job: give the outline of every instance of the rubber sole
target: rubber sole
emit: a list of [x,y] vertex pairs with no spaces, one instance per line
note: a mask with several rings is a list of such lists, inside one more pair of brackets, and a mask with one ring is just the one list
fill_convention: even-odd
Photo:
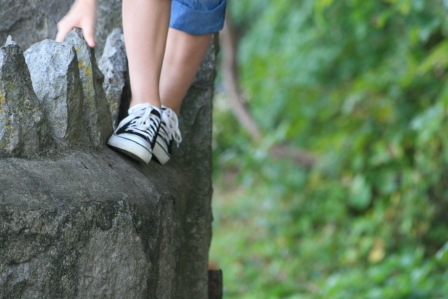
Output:
[[167,163],[170,159],[170,156],[157,141],[156,143],[153,150],[153,154],[154,158],[156,158],[159,163],[163,165]]
[[107,143],[110,146],[128,156],[140,162],[147,164],[149,163],[152,157],[152,153],[148,149],[137,142],[129,139],[120,137],[116,135],[112,135],[109,139]]

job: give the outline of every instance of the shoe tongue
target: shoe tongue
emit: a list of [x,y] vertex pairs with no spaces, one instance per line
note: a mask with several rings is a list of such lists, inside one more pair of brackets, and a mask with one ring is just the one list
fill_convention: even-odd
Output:
[[151,105],[147,103],[142,103],[144,104],[139,104],[135,105],[130,108],[129,108],[128,112],[129,116],[131,114],[137,113],[135,112],[143,110],[149,107],[151,107]]

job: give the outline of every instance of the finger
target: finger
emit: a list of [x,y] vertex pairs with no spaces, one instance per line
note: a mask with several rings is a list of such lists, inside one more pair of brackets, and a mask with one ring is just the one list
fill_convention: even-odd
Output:
[[55,40],[57,42],[63,42],[65,36],[75,27],[67,26],[63,19],[58,24],[57,26],[58,30]]
[[95,47],[95,42],[94,29],[94,25],[89,23],[85,23],[87,24],[83,24],[82,31],[83,29],[84,37],[87,43],[91,48]]

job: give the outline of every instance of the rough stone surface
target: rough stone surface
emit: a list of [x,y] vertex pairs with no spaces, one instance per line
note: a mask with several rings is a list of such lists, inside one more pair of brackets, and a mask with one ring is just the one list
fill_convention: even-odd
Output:
[[83,116],[83,87],[79,76],[78,63],[76,53],[73,47],[64,43],[60,43],[50,40],[45,40],[35,44],[25,52],[25,58],[30,72],[34,90],[38,98],[43,104],[52,138],[59,147],[68,146],[72,144],[79,144],[86,143],[88,136],[85,129],[84,123],[79,121]]
[[[20,48],[9,40],[8,46],[0,48],[0,87],[2,107],[9,113],[14,106],[29,114],[20,121],[25,127],[38,130],[40,138],[31,146],[22,146],[13,156],[0,145],[0,298],[10,299],[23,298],[73,298],[86,299],[95,298],[138,299],[148,298],[207,299],[207,279],[208,253],[211,237],[211,120],[211,112],[216,44],[212,42],[206,59],[183,104],[180,119],[183,142],[174,152],[171,161],[163,166],[156,163],[142,165],[113,151],[101,144],[94,150],[89,147],[56,149],[32,159],[22,157],[27,153],[38,153],[42,148],[53,148],[45,127],[46,121],[39,100],[32,90],[30,77]],[[109,114],[108,126],[112,127],[108,105],[100,105],[95,108],[100,115]],[[67,116],[59,118],[63,133],[71,118],[70,108]],[[69,69],[69,59],[54,58],[54,63]],[[83,109],[84,117],[78,117],[75,126],[90,125],[85,118],[87,111]],[[48,123],[56,124],[56,113],[47,113]],[[18,84],[24,88],[14,94],[9,91]],[[61,72],[60,81],[67,80],[67,72]],[[5,123],[0,122],[0,132],[6,132]],[[76,134],[64,137],[69,144]],[[101,93],[102,85],[95,85],[96,92]],[[65,50],[54,55],[71,55]],[[78,66],[83,64],[77,50]],[[46,86],[56,89],[60,84]],[[91,52],[86,55],[93,61]]]
[[[74,0],[42,0],[38,1],[30,0],[0,0],[0,44],[4,43],[8,35],[12,35],[17,42],[23,49],[27,49],[33,44],[41,41],[45,39],[54,39],[57,32],[56,26],[58,21],[68,12]],[[95,32],[97,44],[96,51],[97,55],[101,54],[107,37],[113,29],[121,26],[121,0],[99,0],[97,12],[98,17]]]
[[89,47],[84,39],[81,28],[75,28],[65,38],[63,42],[73,46],[77,54],[79,74],[82,83],[84,96],[83,103],[84,115],[84,119],[90,138],[91,143],[95,146],[99,146],[103,145],[112,133],[112,121],[108,102],[104,91],[102,85],[104,77],[97,65],[96,59],[93,50]]
[[[186,196],[182,191],[185,180],[174,168],[155,165],[149,169],[117,156],[115,152],[105,149],[101,153],[68,152],[49,158],[38,160],[6,159],[0,160],[0,204],[0,298],[130,298],[154,298],[159,284],[163,286],[161,298],[169,298],[176,288],[172,269],[176,269],[180,251],[183,247],[181,241],[183,232],[180,225],[184,212],[178,207],[185,204]],[[158,173],[157,178],[153,178],[151,173]],[[165,188],[169,182],[170,189]]]
[[5,46],[0,48],[0,156],[31,156],[41,152],[45,147],[49,147],[47,135],[47,126],[44,118],[44,114],[41,109],[40,103],[33,90],[29,72],[21,48],[9,38]]
[[99,59],[101,53],[102,53],[105,46],[107,37],[109,36],[114,28],[122,27],[122,0],[98,0],[97,15],[97,21],[95,29],[95,37],[97,42],[96,51],[97,58]]
[[62,18],[69,9],[73,1],[39,0],[41,1],[27,0],[0,0],[0,43],[3,44],[8,35],[12,35],[16,41],[23,49],[27,49],[32,44],[48,38],[54,39],[57,31],[56,26],[57,22]]
[[104,75],[103,88],[106,94],[110,109],[114,128],[118,125],[119,111],[121,100],[123,96],[123,91],[126,83],[127,73],[127,63],[124,39],[121,29],[117,28],[112,31],[106,41],[103,54],[98,64],[99,68]]

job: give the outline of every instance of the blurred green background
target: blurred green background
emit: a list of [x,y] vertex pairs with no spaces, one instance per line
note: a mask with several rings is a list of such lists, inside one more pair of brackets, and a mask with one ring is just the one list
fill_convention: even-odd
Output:
[[[229,0],[228,9],[238,47],[236,51],[241,95],[262,136],[260,141],[236,120],[224,76],[218,77],[214,113],[214,216],[211,261],[224,271],[224,298],[383,298],[448,298],[448,0]],[[314,158],[311,167],[292,157],[304,150]],[[275,146],[282,146],[289,150],[275,155]]]

